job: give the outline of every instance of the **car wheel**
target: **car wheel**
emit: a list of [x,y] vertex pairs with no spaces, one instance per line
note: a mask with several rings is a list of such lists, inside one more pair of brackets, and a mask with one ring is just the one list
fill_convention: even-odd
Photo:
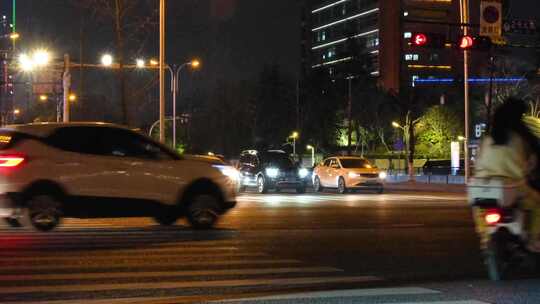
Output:
[[180,217],[179,212],[174,208],[163,208],[163,210],[160,210],[158,214],[154,215],[154,220],[158,223],[163,226],[170,226],[176,223],[176,222]]
[[13,228],[19,228],[23,226],[17,218],[8,217],[3,219],[5,223],[9,226]]
[[314,191],[317,192],[323,192],[324,190],[323,186],[321,184],[320,179],[317,175],[314,180]]
[[338,182],[338,192],[339,194],[343,194],[347,193],[347,190],[344,178],[343,177],[339,177]]
[[26,201],[26,207],[21,220],[24,226],[33,228],[39,231],[50,231],[59,225],[62,217],[61,203],[53,196],[43,194],[33,196]]
[[197,194],[192,197],[190,204],[187,209],[187,218],[192,227],[199,229],[208,229],[213,227],[217,221],[219,217],[219,206],[220,202],[219,198],[215,195],[211,194]]
[[296,192],[299,194],[303,194],[307,191],[306,190],[305,186],[300,186],[296,188]]
[[260,176],[257,179],[257,189],[258,193],[263,194],[267,193],[268,191],[268,187],[265,181],[264,177]]

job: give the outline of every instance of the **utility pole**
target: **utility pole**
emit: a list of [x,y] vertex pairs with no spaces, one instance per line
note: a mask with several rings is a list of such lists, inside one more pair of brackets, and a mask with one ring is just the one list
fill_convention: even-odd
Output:
[[160,38],[159,73],[159,110],[160,142],[165,144],[165,18],[166,0],[160,0],[160,20],[159,29]]
[[[464,154],[465,178],[465,182],[467,182],[469,178],[470,174],[469,169],[470,169],[469,162],[469,99],[469,67],[468,69],[469,51],[464,49],[464,96],[465,118],[465,125]],[[461,20],[461,24],[469,24],[469,5],[468,0],[460,0]],[[468,36],[469,29],[468,26],[463,26],[463,35]]]
[[64,61],[63,84],[63,122],[66,123],[70,121],[70,103],[69,98],[71,87],[70,61],[70,59],[69,54],[65,54],[64,57]]
[[489,133],[491,130],[491,115],[492,109],[493,87],[493,82],[495,66],[495,58],[493,54],[493,52],[490,56],[490,76],[487,102],[486,107],[487,112],[486,123],[486,131]]

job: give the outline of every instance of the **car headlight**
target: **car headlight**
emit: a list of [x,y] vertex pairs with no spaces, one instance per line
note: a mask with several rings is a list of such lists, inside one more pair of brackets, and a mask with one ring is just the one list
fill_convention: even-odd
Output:
[[240,176],[240,174],[238,170],[231,166],[221,165],[214,165],[213,167],[217,168],[222,174],[228,177],[235,182],[239,180]]
[[303,168],[299,169],[298,173],[300,178],[304,178],[308,176],[309,172],[306,168]]
[[385,172],[380,172],[379,174],[379,178],[384,180],[385,179],[387,178],[387,173]]
[[353,172],[349,172],[348,174],[349,178],[355,178],[360,177],[360,174],[358,173]]
[[267,176],[271,178],[276,178],[279,174],[279,169],[275,168],[266,168],[266,170],[265,171]]

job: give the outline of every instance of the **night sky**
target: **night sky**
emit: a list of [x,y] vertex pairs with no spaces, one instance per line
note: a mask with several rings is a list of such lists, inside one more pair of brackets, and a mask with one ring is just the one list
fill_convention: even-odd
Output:
[[[168,9],[167,62],[171,64],[183,63],[194,57],[200,58],[203,63],[202,69],[195,73],[182,73],[182,98],[188,97],[196,91],[210,91],[221,81],[239,82],[256,78],[265,64],[278,64],[287,72],[292,79],[296,78],[299,70],[299,45],[301,8],[302,0],[168,0]],[[79,62],[80,20],[87,20],[84,49],[84,62],[97,63],[104,52],[114,53],[114,38],[111,28],[111,20],[94,21],[87,11],[82,14],[76,7],[78,0],[17,0],[18,6],[17,26],[22,38],[18,46],[20,51],[28,50],[38,47],[45,47],[53,51],[59,61],[66,52]],[[509,2],[511,6],[510,12],[513,18],[540,18],[539,0],[514,0]],[[151,58],[158,56],[158,34],[157,27],[145,45],[131,45],[128,51],[129,61],[134,62],[137,57]],[[103,90],[104,85],[112,92],[114,87],[114,75],[108,71],[86,71],[88,79],[87,89]],[[12,0],[0,0],[0,11],[10,14]],[[142,11],[141,15],[157,18],[156,11]],[[158,10],[158,0],[147,0],[154,5],[153,9]]]
[[[264,64],[276,63],[283,66],[294,78],[298,70],[300,26],[300,1],[283,0],[168,0],[168,9],[167,62],[172,63],[182,63],[193,57],[202,58],[204,68],[198,73],[197,78],[239,80],[251,78],[259,72]],[[77,0],[18,0],[18,31],[22,33],[20,49],[30,49],[36,46],[45,46],[55,52],[59,58],[66,51],[78,58],[80,13],[73,5]],[[85,61],[90,62],[97,62],[104,51],[114,51],[113,37],[107,22],[90,25],[88,32]],[[145,49],[139,52],[137,46],[131,46],[131,56],[158,57],[157,32],[156,33]],[[12,0],[1,0],[1,3],[10,3]],[[159,1],[154,0],[156,10]],[[156,16],[151,12],[147,12],[148,16]],[[7,4],[2,10],[10,8]]]

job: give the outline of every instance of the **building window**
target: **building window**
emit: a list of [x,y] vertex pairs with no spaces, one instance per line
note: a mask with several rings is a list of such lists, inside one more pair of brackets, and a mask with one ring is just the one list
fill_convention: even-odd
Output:
[[430,54],[430,59],[429,57],[430,62],[439,62],[440,58],[439,54],[435,53],[431,53],[433,54]]
[[327,58],[330,59],[336,56],[336,49],[334,46],[332,49],[331,47],[328,51],[328,53]]

